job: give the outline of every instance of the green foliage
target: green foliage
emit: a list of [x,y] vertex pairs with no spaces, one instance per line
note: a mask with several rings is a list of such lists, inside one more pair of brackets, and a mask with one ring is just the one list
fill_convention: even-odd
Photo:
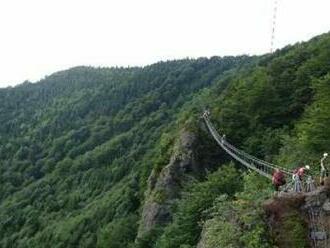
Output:
[[297,212],[292,211],[286,216],[279,235],[275,238],[275,241],[279,244],[284,247],[289,247],[298,248],[302,247],[306,248],[311,246],[310,245],[307,239],[306,240],[307,227],[301,215]]
[[312,174],[319,175],[319,161],[323,153],[328,151],[330,144],[329,140],[330,132],[329,128],[330,124],[330,81],[329,74],[323,78],[313,81],[312,87],[314,91],[313,103],[307,107],[304,114],[297,124],[294,130],[294,135],[288,136],[285,137],[285,145],[281,148],[281,152],[278,158],[280,162],[297,166],[299,164],[312,164]]
[[161,234],[163,230],[162,230],[163,228],[159,226],[157,226],[148,232],[144,233],[142,237],[138,237],[136,240],[134,247],[135,248],[151,248],[155,247],[157,239],[158,239]]
[[78,67],[56,73],[35,84],[26,83],[13,88],[0,89],[0,219],[0,247],[95,247],[96,243],[105,247],[109,246],[116,247],[123,239],[128,243],[134,240],[138,221],[136,215],[144,198],[147,180],[153,167],[160,169],[169,161],[176,130],[176,117],[183,105],[202,89],[208,87],[225,71],[250,62],[251,58],[245,56],[236,58],[232,57],[190,60],[163,62],[141,68],[102,68]]
[[128,247],[129,244],[134,242],[134,237],[136,236],[137,228],[137,222],[139,218],[137,215],[129,215],[129,216],[122,218],[117,219],[113,221],[102,230],[101,233],[98,243],[98,247],[116,248],[127,247]]
[[209,175],[206,181],[192,186],[184,196],[182,200],[178,204],[173,223],[166,227],[164,233],[159,240],[156,247],[180,247],[184,245],[193,245],[197,243],[201,230],[199,223],[202,219],[203,211],[210,207],[217,196],[223,193],[226,193],[231,196],[241,188],[241,179],[237,170],[232,166],[223,166],[217,171]]
[[[214,173],[214,168],[228,162],[228,158],[216,145],[207,132],[200,117],[201,112],[205,107],[211,110],[211,117],[230,142],[256,156],[292,168],[299,163],[318,163],[320,155],[329,148],[330,78],[330,35],[326,34],[307,42],[287,47],[272,54],[259,57],[235,57],[190,59],[159,63],[141,68],[102,68],[78,67],[53,74],[35,84],[28,83],[0,90],[0,247],[121,247],[182,247],[195,247],[201,236],[202,225],[205,221],[206,241],[209,247],[220,244],[229,247],[270,247],[260,205],[270,194],[269,184],[255,175],[247,174],[241,181],[240,173],[231,166],[225,166]],[[201,164],[202,170],[212,168],[209,176],[194,175],[197,182],[188,185],[182,199],[178,199],[173,209],[175,219],[166,227],[159,227],[134,242],[138,226],[140,209],[147,191],[147,181],[152,170],[158,175],[164,166],[168,163],[175,148],[176,136],[181,129],[199,134],[200,142],[196,148],[196,158]],[[288,220],[287,229],[294,230],[291,237],[298,237],[302,233],[295,218]],[[161,203],[165,199],[161,191],[157,197]],[[237,237],[227,234],[237,230]],[[221,199],[222,194],[227,194],[229,198]]]
[[240,229],[235,225],[221,219],[214,218],[206,222],[207,223],[203,226],[205,230],[203,234],[203,239],[200,241],[203,242],[203,247],[207,248],[222,247],[235,248],[239,248],[241,247],[239,241],[240,237],[242,234]]
[[200,241],[206,248],[210,247],[248,247],[252,248],[257,247],[263,248],[272,247],[267,228],[264,218],[261,206],[265,199],[266,199],[271,195],[269,187],[269,183],[258,175],[253,173],[249,173],[244,176],[244,189],[236,194],[234,198],[230,198],[226,195],[222,195],[216,198],[212,207],[206,210],[205,213],[207,217],[203,227],[202,238]]
[[301,122],[298,127],[298,137],[299,141],[302,145],[306,147],[306,150],[310,150],[317,153],[321,153],[325,151],[329,148],[330,144],[329,138],[330,136],[330,113],[330,74],[323,79],[318,80],[313,83],[313,87],[315,92],[313,104],[306,110],[306,114]]

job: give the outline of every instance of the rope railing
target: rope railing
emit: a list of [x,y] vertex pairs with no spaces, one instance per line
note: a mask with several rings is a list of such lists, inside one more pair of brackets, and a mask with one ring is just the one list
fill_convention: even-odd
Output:
[[287,169],[275,165],[257,158],[235,147],[225,140],[225,138],[220,135],[215,128],[209,119],[207,115],[203,115],[204,120],[210,132],[216,141],[221,147],[224,150],[232,157],[239,162],[248,168],[255,171],[261,175],[271,180],[272,176],[274,170],[277,169],[281,170],[286,176],[291,176],[292,173]]
[[271,168],[274,170],[277,169],[279,169],[285,173],[291,176],[292,172],[286,168],[281,167],[263,160],[257,158],[239,149],[238,149],[229,143],[225,140],[223,141],[225,145],[238,152],[239,153],[243,154],[246,157],[257,163],[259,163]]

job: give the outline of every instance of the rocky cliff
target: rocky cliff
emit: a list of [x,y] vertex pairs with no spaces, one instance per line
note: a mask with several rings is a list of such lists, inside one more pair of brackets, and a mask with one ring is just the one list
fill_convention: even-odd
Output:
[[330,180],[328,180],[325,186],[319,188],[313,192],[305,193],[282,193],[277,197],[266,202],[264,207],[267,217],[270,233],[275,242],[278,247],[330,247],[330,231]]
[[171,208],[176,199],[179,197],[183,184],[189,180],[194,180],[194,174],[200,174],[204,169],[198,161],[195,148],[197,139],[196,135],[191,132],[183,131],[178,139],[169,163],[157,174],[155,169],[151,174],[148,180],[148,189],[146,195],[146,200],[144,204],[139,228],[138,237],[140,237],[158,225],[163,225],[167,223],[171,220],[172,214]]

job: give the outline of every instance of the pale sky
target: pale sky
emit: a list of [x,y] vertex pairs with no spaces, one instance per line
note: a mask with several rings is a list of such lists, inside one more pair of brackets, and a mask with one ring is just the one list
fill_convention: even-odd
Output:
[[[105,66],[141,66],[159,61],[189,57],[202,57],[248,54],[263,54],[269,52],[273,6],[273,0],[0,0],[0,87],[21,83],[25,80],[36,81],[56,71],[80,65]],[[330,31],[330,0],[278,0],[278,7],[275,47],[279,48],[300,41],[307,40],[316,35]]]

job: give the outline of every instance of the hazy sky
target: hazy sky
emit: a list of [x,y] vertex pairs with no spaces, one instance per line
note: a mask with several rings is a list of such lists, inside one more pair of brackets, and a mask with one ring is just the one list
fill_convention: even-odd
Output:
[[[108,66],[144,65],[167,59],[220,55],[261,54],[269,52],[273,4],[273,0],[84,0],[0,0],[0,87],[17,84],[26,80],[35,81],[56,71],[79,65]],[[282,47],[287,44],[307,39],[330,30],[330,0],[279,0],[275,47]]]

